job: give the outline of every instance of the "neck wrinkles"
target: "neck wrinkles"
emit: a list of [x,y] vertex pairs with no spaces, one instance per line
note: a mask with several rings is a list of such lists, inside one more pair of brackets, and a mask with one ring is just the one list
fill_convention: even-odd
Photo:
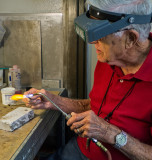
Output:
[[135,74],[140,68],[143,64],[152,46],[152,41],[150,40],[146,40],[146,41],[142,43],[142,44],[138,42],[136,46],[135,55],[139,56],[138,57],[136,61],[137,61],[137,64],[135,65],[126,65],[125,67],[121,67],[122,71],[123,71],[124,75],[131,74]]

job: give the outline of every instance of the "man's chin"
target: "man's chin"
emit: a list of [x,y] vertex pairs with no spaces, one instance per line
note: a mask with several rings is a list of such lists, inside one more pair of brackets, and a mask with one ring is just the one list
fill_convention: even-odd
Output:
[[97,57],[98,61],[105,63],[107,61],[102,57],[100,56],[102,55],[98,56]]
[[106,63],[103,59],[99,58],[98,57],[98,61],[103,62],[101,63]]

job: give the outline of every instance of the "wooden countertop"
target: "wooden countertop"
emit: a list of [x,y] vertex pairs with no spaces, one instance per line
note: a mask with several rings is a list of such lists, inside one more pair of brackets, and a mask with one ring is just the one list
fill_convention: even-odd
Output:
[[[11,159],[16,152],[23,143],[31,133],[38,123],[45,117],[48,112],[48,110],[44,110],[40,109],[42,110],[34,110],[35,116],[33,119],[21,127],[16,130],[12,132],[4,131],[5,130],[0,130],[0,160],[7,160]],[[25,106],[24,104],[12,106],[5,106],[0,103],[0,118],[16,108],[21,106]],[[58,93],[59,95],[59,91],[50,91],[53,93],[57,95]]]

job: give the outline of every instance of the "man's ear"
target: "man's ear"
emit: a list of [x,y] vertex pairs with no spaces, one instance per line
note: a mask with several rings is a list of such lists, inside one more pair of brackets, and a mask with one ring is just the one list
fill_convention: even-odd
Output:
[[137,42],[139,38],[139,34],[136,30],[130,29],[132,30],[127,30],[126,33],[126,39],[125,44],[125,48],[128,49],[134,46]]

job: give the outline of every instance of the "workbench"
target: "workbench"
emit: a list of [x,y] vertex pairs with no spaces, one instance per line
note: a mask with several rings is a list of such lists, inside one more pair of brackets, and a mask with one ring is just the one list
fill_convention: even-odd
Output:
[[[58,111],[48,110],[38,109],[40,110],[34,110],[35,115],[33,119],[19,128],[12,132],[4,131],[5,130],[0,130],[0,160],[33,160],[35,156],[39,150],[49,133],[56,122],[61,115],[62,114]],[[20,106],[26,106],[23,104],[16,105],[10,106],[5,106],[0,103],[0,117],[1,117],[5,115],[9,112]],[[63,94],[66,94],[64,89],[58,89],[55,91],[56,90],[51,91],[53,94],[66,96]],[[64,137],[64,135],[61,136]],[[64,139],[63,142],[64,144]]]

